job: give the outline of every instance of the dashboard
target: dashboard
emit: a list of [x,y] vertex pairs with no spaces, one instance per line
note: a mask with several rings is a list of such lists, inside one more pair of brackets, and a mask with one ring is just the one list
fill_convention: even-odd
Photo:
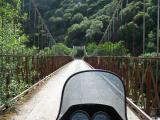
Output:
[[68,110],[59,120],[123,120],[120,116],[114,109],[115,108],[109,107],[111,106],[92,104],[88,104],[84,105],[79,105],[71,106]]
[[106,113],[102,111],[96,112],[91,118],[87,112],[79,110],[79,111],[74,112],[71,116],[70,119],[71,120],[111,120],[111,117]]

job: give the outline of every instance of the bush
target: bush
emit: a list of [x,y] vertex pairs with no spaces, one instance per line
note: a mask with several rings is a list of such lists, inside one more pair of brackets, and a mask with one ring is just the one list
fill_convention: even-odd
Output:
[[44,55],[48,55],[57,56],[66,55],[70,55],[72,51],[72,49],[67,47],[67,46],[61,43],[56,43],[58,44],[54,45],[50,48],[48,47],[42,50],[40,50],[40,52],[36,55],[41,55],[39,56]]
[[114,43],[110,42],[106,42],[103,44],[96,45],[95,43],[88,44],[87,48],[85,49],[87,49],[87,53],[90,54],[94,52],[96,53],[93,53],[99,56],[111,56],[109,55],[114,56],[123,56],[128,54],[128,51],[123,44],[123,43],[121,40],[120,42]]

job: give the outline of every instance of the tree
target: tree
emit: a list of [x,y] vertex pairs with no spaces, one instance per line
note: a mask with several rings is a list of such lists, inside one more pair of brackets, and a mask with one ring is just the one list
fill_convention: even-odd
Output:
[[88,42],[91,41],[96,41],[98,44],[99,40],[101,40],[101,38],[102,34],[103,34],[101,30],[102,30],[103,26],[103,25],[102,21],[97,20],[93,20],[91,23],[90,27],[86,32],[86,38]]
[[131,52],[136,55],[137,54],[139,53],[136,53],[141,51],[142,40],[141,42],[141,40],[142,36],[139,31],[140,31],[140,28],[133,22],[132,22],[128,23],[128,24],[121,27],[119,31],[119,39],[120,39],[124,40],[126,45]]
[[156,46],[154,42],[155,40],[156,42],[156,34],[152,33],[154,32],[152,30],[148,35],[148,39],[147,42],[148,40],[147,47],[147,51],[148,53],[152,53],[152,52],[156,51]]
[[[72,46],[72,41],[73,41],[77,44],[88,44],[88,42],[94,42],[98,43],[101,39],[108,25],[117,6],[117,4],[118,0],[57,0],[45,0],[47,1],[40,0],[36,0],[39,6],[47,5],[46,10],[46,11],[41,12],[46,15],[44,18],[46,22],[51,29],[51,33],[54,33],[54,36],[57,41],[64,41],[64,37],[67,44],[67,45]],[[118,19],[115,26],[120,29],[116,29],[115,33],[114,34],[116,33],[114,41],[116,37],[116,41],[123,40],[130,51],[134,51],[137,56],[143,50],[141,49],[143,42],[142,43],[143,22],[143,17],[145,14],[146,24],[146,40],[147,40],[149,40],[148,35],[151,31],[154,33],[156,32],[157,16],[157,0],[146,0],[146,12],[143,11],[144,5],[143,0],[128,0],[128,5],[124,5],[127,1],[125,0],[123,2],[123,9],[120,11],[119,16],[120,19],[120,14],[122,14],[123,20],[120,22]],[[82,24],[83,21],[89,21],[90,25],[89,25],[85,28]],[[79,24],[75,26],[77,30],[72,31],[73,29],[74,24]],[[103,28],[99,27],[99,23],[102,22],[103,26]],[[97,22],[96,25],[92,25],[93,21]],[[148,44],[147,41],[146,41],[146,45]],[[72,33],[73,31],[73,34],[69,34]]]
[[132,1],[131,3],[127,5],[127,7],[122,10],[123,16],[125,19],[124,23],[125,22],[126,23],[131,22],[134,16],[139,12],[143,11],[143,2],[139,1],[140,2]]
[[110,17],[106,15],[100,15],[102,16],[98,16],[94,19],[97,20],[102,21],[103,25],[103,33],[105,31],[110,21]]
[[61,17],[56,17],[52,16],[50,19],[49,17],[50,27],[52,31],[57,31],[53,33],[55,34],[53,35],[58,35],[63,33],[65,28],[65,26],[64,19]]
[[11,2],[9,1],[7,2],[3,1],[3,5],[0,10],[3,17],[4,18],[0,17],[1,18],[0,33],[0,39],[1,49],[11,49],[15,48],[16,45],[16,48],[21,47],[21,45],[25,40],[26,42],[27,38],[25,34],[23,34],[22,30],[22,26],[20,22],[25,19],[24,14],[21,14],[21,2],[20,0],[16,0]]
[[75,24],[71,26],[68,30],[66,38],[65,38],[67,45],[71,46],[76,45],[76,46],[80,45],[84,45],[86,42],[85,36],[86,32],[86,31],[89,27],[90,25],[90,21],[86,20],[83,21],[79,24]]
[[97,45],[95,43],[91,43],[87,45],[86,49],[88,54],[90,54],[90,55],[94,52],[96,53],[93,53],[99,56],[124,56],[128,55],[128,51],[125,47],[123,42],[121,41],[120,41],[115,43],[109,42],[107,42]]
[[93,53],[96,49],[97,47],[96,43],[89,43],[86,48],[87,54],[89,54],[89,55]]
[[67,45],[71,46],[76,45],[77,46],[83,44],[84,44],[84,39],[85,31],[85,27],[78,24],[75,24],[71,26],[68,30],[67,37],[66,36],[66,41]]
[[74,15],[71,21],[72,21],[73,24],[77,23],[78,25],[82,20],[83,22],[83,14],[79,13],[78,13]]
[[[21,21],[24,21],[24,14],[21,13],[21,0],[13,0],[15,1],[8,0],[8,1],[0,1],[0,4],[3,6],[0,6],[0,14],[3,16],[0,16],[0,50],[1,54],[0,63],[1,67],[0,68],[0,107],[3,103],[7,104],[11,97],[13,97],[21,92],[27,88],[30,84],[30,82],[27,83],[25,79],[23,82],[22,77],[22,75],[19,75],[16,70],[18,65],[18,59],[16,60],[10,60],[10,56],[6,59],[5,55],[8,54],[13,54],[13,52],[18,54],[19,56],[23,48],[23,51],[25,48],[26,53],[31,50],[29,48],[27,49],[23,43],[27,40],[27,36],[23,33],[22,24],[21,26]],[[7,84],[7,79],[9,80],[8,82]],[[7,78],[8,76],[9,74],[9,78]],[[4,3],[2,4],[1,2],[2,2]],[[33,75],[29,76],[32,77],[32,76]],[[32,61],[27,61],[30,62]],[[8,87],[7,85],[8,83]]]

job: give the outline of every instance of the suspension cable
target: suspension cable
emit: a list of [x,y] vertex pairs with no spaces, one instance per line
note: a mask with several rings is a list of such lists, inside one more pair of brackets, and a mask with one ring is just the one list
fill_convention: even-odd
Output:
[[[95,55],[98,49],[98,46],[107,38],[109,40],[111,40],[112,36],[112,28],[110,27],[114,26],[115,28],[115,25],[111,25],[116,23],[114,22],[116,18],[116,14],[120,12],[117,12],[121,9],[122,11],[123,0],[118,0],[118,4],[113,14],[108,26],[107,27],[102,37],[102,38],[98,44],[97,47],[93,52],[91,56]],[[122,12],[121,14],[121,22],[122,20]],[[113,30],[115,31],[114,27]]]
[[145,36],[146,30],[145,32],[146,27],[146,23],[144,22],[146,22],[145,17],[146,7],[145,3],[146,4],[145,0],[143,2],[144,6],[143,7],[144,16],[143,14],[143,55],[145,52],[145,42],[146,42],[145,38],[146,40]]
[[112,18],[109,23],[109,24],[105,32],[104,33],[104,34],[100,42],[99,43],[103,42],[103,40],[105,40],[107,32],[110,31],[110,25],[111,27],[114,20],[116,17],[115,17],[117,13],[121,7],[121,4],[122,0],[120,0],[116,8],[116,9],[113,14]]
[[42,16],[35,4],[36,3],[32,0],[30,0],[34,7],[36,12],[37,12],[38,15],[41,20],[41,21],[43,25],[42,26],[44,25],[44,27],[53,41],[55,45],[56,43],[56,42],[53,37],[48,28],[43,18],[42,17]]
[[159,49],[160,45],[159,41],[160,37],[160,25],[159,27],[160,23],[159,24],[160,20],[160,0],[158,0],[158,6],[157,19],[157,56],[159,56]]

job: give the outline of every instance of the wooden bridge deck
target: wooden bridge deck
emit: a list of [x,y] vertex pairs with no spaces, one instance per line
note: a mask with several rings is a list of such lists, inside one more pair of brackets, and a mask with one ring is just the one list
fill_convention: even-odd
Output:
[[[28,94],[20,101],[15,105],[15,109],[13,111],[15,112],[9,112],[4,115],[0,116],[0,120],[55,120],[58,113],[60,102],[62,88],[66,80],[70,75],[74,73],[82,70],[86,70],[91,69],[84,61],[80,60],[74,60],[74,61],[64,66],[54,73],[53,77],[47,81],[46,81],[36,89],[32,91],[32,92]],[[128,108],[127,107],[128,113],[128,120],[139,120],[139,118]]]

